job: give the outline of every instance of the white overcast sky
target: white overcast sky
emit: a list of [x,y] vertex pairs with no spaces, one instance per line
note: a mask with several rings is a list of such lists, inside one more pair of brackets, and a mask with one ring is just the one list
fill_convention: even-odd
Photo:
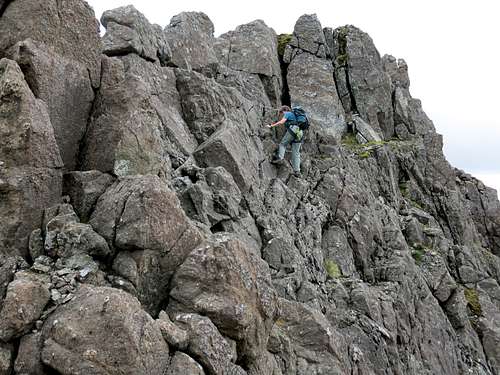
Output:
[[201,11],[206,13],[214,23],[216,36],[256,19],[262,19],[278,33],[292,32],[296,20],[304,13],[316,13],[324,27],[336,27],[348,24],[354,25],[371,35],[381,55],[387,53],[406,60],[409,66],[412,96],[421,99],[425,111],[433,121],[439,133],[444,134],[445,154],[452,165],[474,175],[490,186],[500,191],[500,118],[494,109],[499,108],[500,72],[500,3],[496,0],[455,1],[445,0],[426,0],[412,1],[390,0],[357,0],[329,1],[311,0],[265,1],[261,0],[245,1],[220,1],[186,0],[171,2],[144,0],[87,0],[99,18],[104,10],[132,4],[152,22],[164,26],[169,23],[171,17],[183,11]]

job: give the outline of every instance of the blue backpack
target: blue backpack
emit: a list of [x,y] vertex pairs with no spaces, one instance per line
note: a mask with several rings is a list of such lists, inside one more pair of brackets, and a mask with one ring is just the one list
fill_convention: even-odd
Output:
[[291,108],[294,115],[295,115],[297,124],[301,130],[306,130],[308,129],[310,125],[309,120],[306,113],[303,108],[299,106],[295,106]]

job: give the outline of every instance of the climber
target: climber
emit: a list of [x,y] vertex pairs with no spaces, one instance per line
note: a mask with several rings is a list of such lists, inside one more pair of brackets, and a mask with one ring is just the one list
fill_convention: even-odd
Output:
[[[295,177],[300,177],[300,150],[303,138],[303,131],[298,123],[296,115],[289,106],[282,106],[279,110],[280,120],[268,126],[270,128],[284,124],[287,131],[284,135],[279,145],[277,153],[275,154],[271,163],[276,164],[282,164],[284,158],[286,147],[291,144],[292,155],[291,162]],[[303,111],[299,107],[299,110]]]

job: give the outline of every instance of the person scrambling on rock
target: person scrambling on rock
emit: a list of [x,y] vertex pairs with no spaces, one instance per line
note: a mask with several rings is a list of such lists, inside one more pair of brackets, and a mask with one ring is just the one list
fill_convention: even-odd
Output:
[[279,111],[280,120],[268,126],[270,128],[284,124],[287,131],[284,135],[279,145],[277,153],[275,154],[271,163],[275,164],[279,164],[283,163],[286,147],[291,144],[292,153],[291,162],[295,177],[300,177],[300,150],[303,140],[304,132],[309,126],[309,122],[304,110],[299,107],[293,107],[293,110],[288,106],[282,106]]

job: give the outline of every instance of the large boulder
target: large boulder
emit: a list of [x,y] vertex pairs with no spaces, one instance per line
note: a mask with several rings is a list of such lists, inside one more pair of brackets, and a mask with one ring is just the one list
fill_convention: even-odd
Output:
[[170,24],[165,27],[165,33],[172,50],[172,58],[170,62],[174,66],[185,69],[203,72],[209,75],[214,75],[217,70],[218,60],[214,50],[214,25],[205,13],[197,12],[184,12],[175,16],[170,20]]
[[277,108],[281,103],[282,80],[280,64],[277,51],[277,37],[273,29],[269,27],[261,20],[257,20],[247,24],[241,25],[234,30],[220,36],[217,41],[216,48],[220,61],[232,70],[256,75],[261,81],[266,94],[272,106]]
[[263,355],[276,312],[277,302],[275,292],[272,288],[268,266],[262,259],[237,240],[231,240],[226,234],[215,235],[212,240],[195,249],[178,269],[173,277],[168,308],[171,313],[182,312],[192,312],[201,314],[210,318],[221,332],[238,343],[238,354],[240,363],[250,364]]
[[142,174],[153,174],[165,177],[169,175],[172,165],[177,166],[183,163],[196,146],[196,142],[186,128],[182,115],[178,94],[176,90],[176,80],[173,70],[145,61],[133,53],[121,58],[103,58],[103,78],[85,141],[82,157],[84,170],[98,170],[112,173],[119,176]]
[[345,116],[341,101],[338,96],[334,79],[334,71],[331,61],[317,57],[309,53],[299,53],[291,62],[288,68],[287,78],[290,96],[293,105],[299,105],[304,108],[310,117],[311,125],[310,131],[316,135],[318,142],[325,143],[339,143],[342,136],[346,129]]
[[66,170],[73,170],[77,168],[79,147],[85,133],[92,106],[94,95],[87,67],[80,62],[59,54],[41,42],[30,40],[18,42],[11,50],[10,57],[18,62],[34,95],[46,103],[56,139],[61,155]]
[[89,222],[99,234],[103,236],[114,249],[120,252],[114,261],[113,268],[122,277],[132,283],[141,302],[152,314],[157,314],[163,301],[168,295],[168,285],[173,272],[202,240],[201,235],[185,215],[175,194],[156,176],[137,176],[120,179],[105,192],[99,199]]
[[141,13],[132,5],[129,5],[104,12],[101,18],[101,22],[106,29],[106,33],[103,38],[103,51],[107,56],[123,55],[129,53],[134,53],[149,61],[155,62],[158,61],[162,64],[166,64],[170,58],[171,52],[162,29],[160,26],[150,24],[146,17]]
[[49,287],[49,279],[44,276],[27,272],[21,272],[16,274],[16,278],[9,284],[4,302],[0,314],[0,341],[8,342],[25,334],[32,328],[35,322],[41,315],[50,298]]
[[5,252],[26,255],[28,248],[28,238],[31,231],[37,227],[41,221],[43,209],[56,203],[60,199],[62,178],[60,170],[62,163],[45,103],[35,98],[24,78],[22,71],[16,63],[3,58],[0,62],[0,97],[5,98],[0,103],[0,137],[4,140],[0,146],[0,190],[2,197],[0,201],[0,216],[2,223],[0,231],[0,247]]
[[112,254],[105,239],[95,232],[89,224],[80,223],[75,213],[71,209],[70,213],[62,213],[49,220],[43,229],[44,237],[44,249],[46,254],[55,258],[68,258],[80,254],[86,254],[103,259]]
[[297,21],[294,27],[294,31],[290,43],[286,46],[284,58],[285,62],[288,63],[294,58],[297,53],[306,52],[320,58],[326,58],[330,53],[324,33],[320,22],[318,19],[316,14],[303,14]]
[[169,349],[153,319],[142,310],[138,300],[125,292],[110,288],[96,288],[82,287],[74,300],[59,308],[45,323],[42,330],[43,342],[41,357],[45,365],[63,375],[86,374],[143,374],[160,375],[165,373],[169,360]]
[[338,375],[347,373],[343,355],[345,351],[345,343],[342,336],[337,332],[320,312],[309,307],[307,305],[280,299],[280,315],[274,326],[268,345],[268,350],[278,358],[277,362],[282,364],[282,373],[319,373],[325,373]]
[[172,358],[166,375],[205,375],[205,373],[202,366],[193,359],[187,355],[181,352],[176,352]]
[[189,333],[189,341],[186,352],[195,358],[206,368],[209,375],[228,374],[233,374],[238,375],[243,373],[242,369],[232,363],[236,360],[232,346],[221,334],[217,328],[209,318],[195,314],[185,313],[175,315],[175,322],[185,328]]
[[80,63],[88,70],[93,87],[98,87],[100,78],[100,65],[101,43],[99,31],[99,24],[95,17],[93,9],[83,0],[66,0],[62,1],[56,0],[17,0],[10,2],[3,13],[0,25],[0,56],[4,55],[7,50],[18,42],[28,39],[43,43],[52,48],[57,54]]

